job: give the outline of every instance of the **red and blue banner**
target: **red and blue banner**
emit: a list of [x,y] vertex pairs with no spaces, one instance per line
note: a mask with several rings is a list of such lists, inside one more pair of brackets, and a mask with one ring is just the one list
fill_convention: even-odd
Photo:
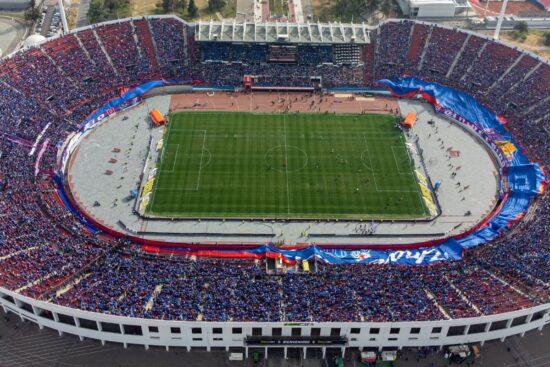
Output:
[[278,259],[286,264],[292,264],[304,260],[315,260],[337,265],[350,264],[388,264],[411,265],[427,265],[456,260],[460,260],[462,256],[462,247],[453,239],[449,239],[444,244],[433,247],[405,250],[382,250],[357,248],[358,249],[338,249],[312,245],[298,246],[287,248],[276,247],[270,244],[249,248],[224,249],[224,246],[220,246],[203,249],[195,247],[182,248],[158,247],[146,245],[142,248],[149,252],[163,254],[170,254],[184,256],[196,256],[220,258],[243,258],[254,259],[269,258]]

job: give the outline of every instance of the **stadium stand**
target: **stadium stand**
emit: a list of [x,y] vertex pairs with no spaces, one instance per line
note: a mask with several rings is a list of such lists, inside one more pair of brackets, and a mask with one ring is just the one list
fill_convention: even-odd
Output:
[[[550,302],[550,249],[547,236],[550,219],[550,200],[547,195],[540,198],[531,214],[507,235],[479,249],[469,251],[463,262],[425,267],[398,267],[389,265],[353,266],[320,265],[317,273],[267,275],[264,261],[225,260],[148,257],[123,239],[107,239],[87,233],[79,221],[58,203],[51,177],[56,165],[56,144],[77,128],[80,121],[121,89],[160,77],[181,80],[197,80],[210,85],[240,85],[244,74],[263,75],[256,83],[268,86],[310,86],[310,77],[320,75],[327,87],[371,86],[375,79],[398,77],[414,69],[419,77],[454,86],[483,99],[489,107],[508,118],[510,129],[531,156],[543,165],[550,166],[547,129],[550,111],[544,102],[550,93],[550,66],[526,54],[499,43],[462,31],[406,21],[386,23],[379,28],[375,45],[364,46],[364,65],[316,65],[332,61],[333,53],[328,46],[300,46],[296,64],[266,64],[267,48],[259,45],[197,44],[187,33],[187,25],[170,17],[107,23],[57,38],[0,62],[0,213],[0,285],[22,294],[63,305],[106,314],[174,320],[235,321],[394,321],[447,319],[489,315]],[[45,130],[42,141],[51,141],[35,172],[36,155],[29,155],[34,140]],[[251,65],[202,63],[198,60],[240,61],[249,60]],[[432,34],[426,46],[430,26]]]
[[[465,41],[467,34],[455,29],[449,29],[441,27],[433,27],[430,41],[427,47],[425,58],[421,71],[423,75],[429,76],[429,79],[435,82],[444,82],[446,79],[446,75]],[[446,45],[446,52],[441,52],[440,45]]]

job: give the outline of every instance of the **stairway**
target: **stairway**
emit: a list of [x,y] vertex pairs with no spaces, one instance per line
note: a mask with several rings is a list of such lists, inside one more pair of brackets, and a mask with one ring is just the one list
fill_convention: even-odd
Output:
[[422,68],[425,57],[426,54],[428,49],[428,45],[430,44],[430,40],[432,35],[433,29],[433,27],[430,27],[429,30],[428,36],[427,36],[425,44],[422,52],[421,55],[420,61],[417,67],[417,69],[419,72]]
[[[462,76],[460,79],[460,81],[464,81],[468,79],[467,76],[473,68],[475,70],[474,66],[475,64],[475,60],[471,60],[471,61],[470,65],[466,71]],[[485,42],[477,53],[475,59],[477,60],[484,51],[488,44],[488,42]]]
[[464,42],[456,56],[451,65],[445,77],[446,77],[448,80],[450,76],[456,65],[460,59],[462,54],[468,43],[471,36],[469,33],[468,35],[464,41]]
[[104,54],[105,54],[106,58],[113,69],[116,75],[120,77],[120,76],[112,60],[99,36],[95,30],[92,31],[95,38]]
[[514,62],[498,79],[489,87],[485,93],[486,95],[489,94],[492,89],[509,73],[521,60],[524,56],[524,54],[520,54],[520,55]]

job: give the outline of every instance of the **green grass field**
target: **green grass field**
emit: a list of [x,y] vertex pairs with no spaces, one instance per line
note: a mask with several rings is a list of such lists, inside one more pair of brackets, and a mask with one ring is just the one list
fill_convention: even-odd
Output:
[[272,114],[185,112],[171,115],[170,122],[164,137],[164,145],[151,199],[147,209],[149,215],[169,217],[224,218],[329,218],[333,219],[404,218],[408,219],[428,216],[422,200],[402,134],[394,123],[394,118],[388,115]]

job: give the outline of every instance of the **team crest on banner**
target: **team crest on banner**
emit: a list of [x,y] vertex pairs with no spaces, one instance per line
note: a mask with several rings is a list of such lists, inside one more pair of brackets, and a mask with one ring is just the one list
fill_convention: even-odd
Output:
[[495,141],[495,142],[499,147],[504,155],[509,159],[517,150],[516,146],[511,142],[509,141]]

